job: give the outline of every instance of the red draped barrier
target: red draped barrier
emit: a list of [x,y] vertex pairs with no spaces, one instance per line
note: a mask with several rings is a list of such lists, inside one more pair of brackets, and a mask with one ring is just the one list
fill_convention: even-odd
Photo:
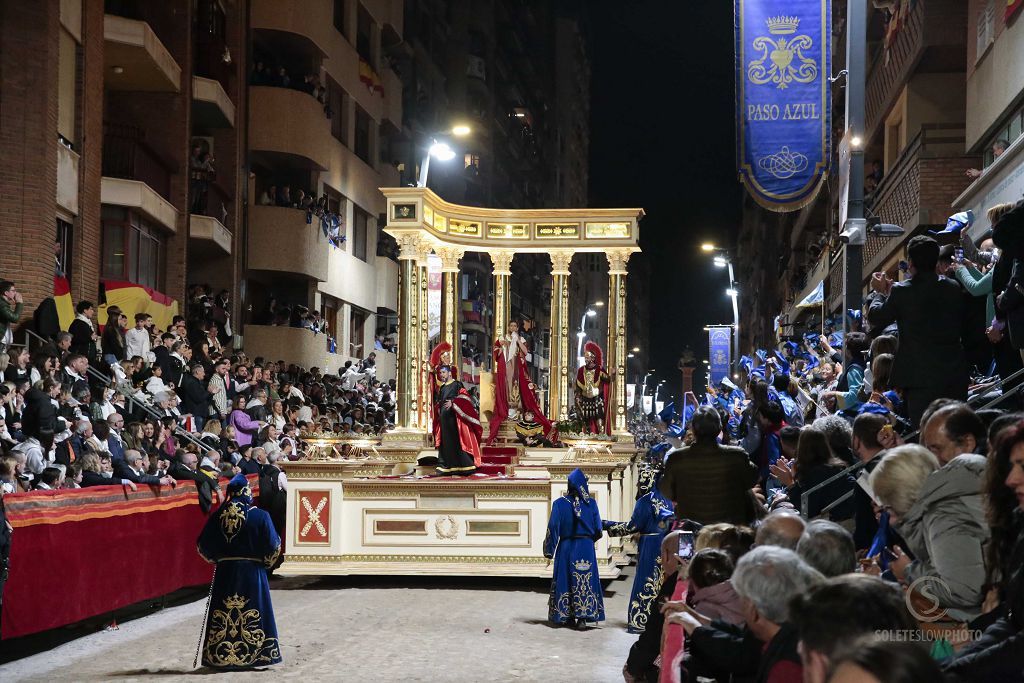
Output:
[[3,596],[2,638],[11,638],[51,629],[169,593],[187,586],[209,583],[213,569],[195,552],[196,540],[208,516],[201,511],[194,482],[182,481],[173,488],[140,486],[135,493],[118,485],[5,495],[4,500],[7,516],[13,528],[9,578]]

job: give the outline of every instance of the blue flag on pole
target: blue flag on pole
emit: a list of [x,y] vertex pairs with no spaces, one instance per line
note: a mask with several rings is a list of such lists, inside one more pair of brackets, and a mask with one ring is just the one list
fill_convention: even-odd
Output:
[[831,0],[735,0],[736,105],[738,170],[742,183],[758,204],[772,211],[785,212],[800,210],[814,198],[828,170],[831,157],[831,100],[828,80],[831,75]]

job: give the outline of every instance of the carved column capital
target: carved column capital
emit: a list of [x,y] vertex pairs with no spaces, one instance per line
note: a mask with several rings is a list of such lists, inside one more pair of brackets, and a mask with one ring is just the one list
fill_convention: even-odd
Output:
[[420,247],[422,241],[419,235],[414,233],[402,233],[394,237],[400,249],[399,260],[417,260]]
[[490,256],[492,261],[494,275],[511,275],[511,264],[516,252],[500,250],[490,252]]
[[574,254],[572,251],[564,251],[554,250],[549,253],[552,265],[552,275],[569,275],[571,261]]
[[431,242],[425,240],[421,240],[418,247],[416,259],[419,265],[423,266],[427,265],[429,255],[433,252],[434,246]]
[[609,274],[617,274],[626,275],[628,271],[626,267],[633,250],[625,249],[609,249],[606,253],[609,266]]
[[465,250],[459,247],[451,246],[441,246],[434,248],[435,253],[439,256],[442,262],[442,272],[458,272],[460,268],[460,263],[461,259],[465,253]]

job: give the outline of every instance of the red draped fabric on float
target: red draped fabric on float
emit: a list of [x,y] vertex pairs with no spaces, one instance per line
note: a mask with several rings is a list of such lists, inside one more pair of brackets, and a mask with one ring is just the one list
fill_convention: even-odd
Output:
[[200,507],[194,482],[182,481],[173,488],[140,486],[135,493],[118,485],[5,495],[4,500],[7,516],[13,527],[9,578],[3,594],[2,638],[7,639],[59,627],[187,587],[209,583],[213,568],[196,553],[196,540],[207,518]]

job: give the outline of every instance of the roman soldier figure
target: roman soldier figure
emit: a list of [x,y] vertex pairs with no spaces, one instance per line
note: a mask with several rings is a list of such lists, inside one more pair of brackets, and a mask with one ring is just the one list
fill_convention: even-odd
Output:
[[577,414],[583,425],[584,433],[611,435],[610,402],[609,398],[610,384],[610,376],[603,366],[603,354],[601,349],[595,342],[587,342],[584,348],[584,366],[577,370],[575,389],[575,406]]

